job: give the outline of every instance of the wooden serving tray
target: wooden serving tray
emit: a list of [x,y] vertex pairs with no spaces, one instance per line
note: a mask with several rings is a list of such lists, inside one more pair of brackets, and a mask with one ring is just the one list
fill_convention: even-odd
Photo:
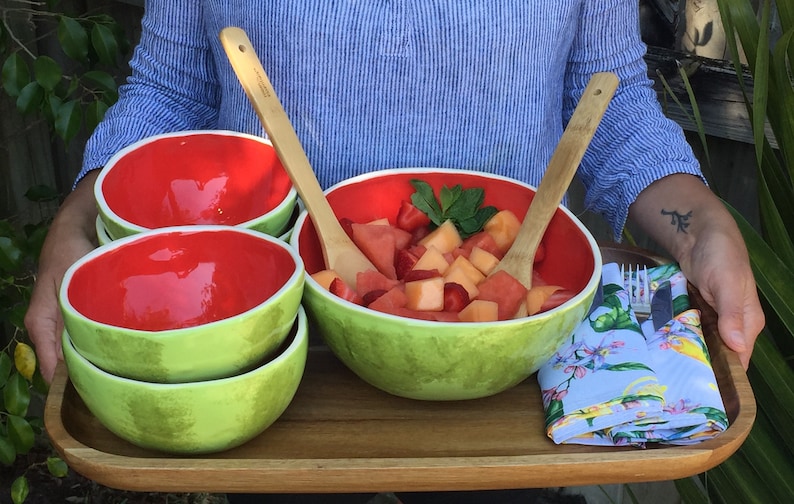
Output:
[[[691,446],[656,446],[644,449],[556,445],[545,436],[544,417],[538,384],[534,375],[516,387],[492,397],[468,401],[426,402],[395,397],[374,388],[356,377],[324,347],[311,347],[305,375],[294,400],[279,420],[259,436],[242,446],[222,453],[200,456],[175,456],[135,447],[112,434],[90,413],[70,383],[64,364],[59,364],[45,407],[45,426],[58,453],[73,470],[101,484],[125,490],[169,492],[201,492],[318,493],[479,490],[552,487],[668,480],[694,475],[718,465],[736,451],[747,437],[755,418],[756,405],[749,383],[736,354],[724,347],[716,329],[716,317],[694,291],[693,304],[703,309],[702,322],[718,383],[731,424],[729,429],[714,439]],[[654,260],[636,249],[603,249],[605,260]]]

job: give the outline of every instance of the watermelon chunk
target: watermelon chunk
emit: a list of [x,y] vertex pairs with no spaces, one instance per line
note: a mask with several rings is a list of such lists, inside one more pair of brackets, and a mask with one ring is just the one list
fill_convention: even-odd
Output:
[[357,273],[356,282],[356,290],[359,295],[363,297],[370,292],[380,290],[386,292],[399,284],[398,280],[389,278],[379,271],[371,270],[366,271]]
[[512,319],[521,305],[526,300],[527,291],[526,287],[504,270],[500,270],[485,279],[478,285],[479,291],[477,298],[482,300],[495,301],[498,305],[498,316],[499,320],[505,320]]
[[394,265],[394,256],[396,248],[395,236],[390,226],[385,226],[374,224],[365,224],[353,223],[351,226],[352,230],[353,240],[358,247],[380,272],[389,278],[396,279],[396,271]]
[[478,247],[483,250],[488,252],[493,255],[498,259],[502,258],[504,254],[491,234],[482,230],[481,232],[475,234],[463,241],[461,248],[462,248],[470,253],[474,247]]
[[367,306],[371,309],[376,310],[381,312],[399,315],[398,311],[403,308],[404,308],[407,302],[407,298],[401,287],[395,287],[378,297]]

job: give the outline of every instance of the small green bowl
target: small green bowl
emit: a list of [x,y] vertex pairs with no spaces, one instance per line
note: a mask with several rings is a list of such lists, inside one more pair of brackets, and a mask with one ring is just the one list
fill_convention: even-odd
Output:
[[212,225],[208,226],[180,226],[149,231],[114,241],[96,249],[79,260],[67,270],[58,296],[65,326],[80,353],[97,366],[116,375],[152,382],[185,382],[230,376],[257,363],[281,344],[293,325],[302,297],[305,276],[302,262],[294,250],[281,240],[258,232],[231,226]]
[[277,237],[286,232],[297,200],[297,194],[271,143],[264,138],[232,131],[214,130],[194,130],[162,134],[145,138],[117,152],[100,172],[93,189],[100,217],[110,238],[117,239],[147,230],[171,226],[219,224],[244,227]]
[[[303,302],[310,319],[334,354],[364,381],[394,395],[421,400],[454,400],[480,398],[499,393],[525,380],[550,358],[586,315],[600,281],[602,264],[600,251],[595,240],[583,224],[567,209],[560,207],[553,218],[543,240],[546,250],[545,258],[535,268],[548,283],[562,286],[577,293],[574,297],[558,307],[536,315],[512,320],[476,323],[426,321],[386,314],[346,301],[332,294],[307,275]],[[484,188],[485,204],[511,210],[518,216],[524,216],[534,194],[534,188],[516,180],[480,172],[435,168],[406,168],[374,172],[343,181],[325,192],[337,218],[348,218],[355,222],[366,222],[385,217],[393,223],[402,200],[409,200],[414,190],[410,182],[414,178],[425,180],[438,192],[442,185]],[[291,240],[306,265],[308,275],[324,268],[323,255],[312,223],[305,212],[298,218]]]
[[304,372],[308,348],[308,333],[305,313],[301,307],[290,334],[278,352],[246,373],[222,379],[176,384],[151,383],[124,378],[105,372],[80,355],[66,331],[63,335],[63,352],[71,383],[94,416],[113,433],[137,446],[171,453],[196,454],[216,452],[236,447],[257,436],[271,425],[281,416],[293,399]]

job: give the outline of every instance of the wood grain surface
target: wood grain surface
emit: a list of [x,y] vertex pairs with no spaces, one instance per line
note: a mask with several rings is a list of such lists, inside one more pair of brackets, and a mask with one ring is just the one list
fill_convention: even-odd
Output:
[[[750,385],[735,353],[724,347],[716,330],[716,316],[693,291],[692,301],[703,310],[703,324],[719,386],[731,424],[720,436],[693,446],[661,446],[642,449],[556,445],[546,437],[539,387],[534,375],[519,385],[496,396],[469,401],[429,402],[399,398],[381,391],[360,380],[323,347],[312,347],[303,380],[294,401],[280,419],[262,434],[243,446],[221,453],[194,457],[176,456],[135,447],[112,434],[90,413],[68,380],[66,368],[60,364],[50,390],[45,411],[45,425],[56,450],[72,469],[108,487],[139,491],[184,492],[285,492],[306,493],[479,490],[568,486],[669,480],[697,474],[721,463],[741,446],[754,422],[756,406]],[[649,259],[638,250],[605,248],[604,261]]]

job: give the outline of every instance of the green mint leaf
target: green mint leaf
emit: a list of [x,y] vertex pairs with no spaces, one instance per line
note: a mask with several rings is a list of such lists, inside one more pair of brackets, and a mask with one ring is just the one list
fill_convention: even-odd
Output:
[[412,204],[429,216],[432,223],[438,226],[448,219],[453,222],[462,238],[467,238],[482,230],[486,222],[498,212],[494,206],[482,207],[484,200],[484,190],[480,188],[470,188],[464,190],[460,184],[450,188],[446,185],[441,188],[437,199],[431,186],[425,182],[417,179],[412,179],[411,183],[416,191],[411,197]]
[[443,217],[441,209],[431,186],[422,180],[416,179],[410,181],[416,192],[412,194],[411,199],[412,204],[427,215],[436,226],[443,224]]
[[443,215],[448,216],[450,209],[454,207],[456,203],[459,199],[463,192],[461,184],[459,184],[449,189],[445,184],[439,192],[439,198]]
[[466,219],[475,216],[484,201],[484,190],[480,188],[471,188],[462,192],[459,197],[452,206],[448,209],[447,214],[450,218],[460,220]]

